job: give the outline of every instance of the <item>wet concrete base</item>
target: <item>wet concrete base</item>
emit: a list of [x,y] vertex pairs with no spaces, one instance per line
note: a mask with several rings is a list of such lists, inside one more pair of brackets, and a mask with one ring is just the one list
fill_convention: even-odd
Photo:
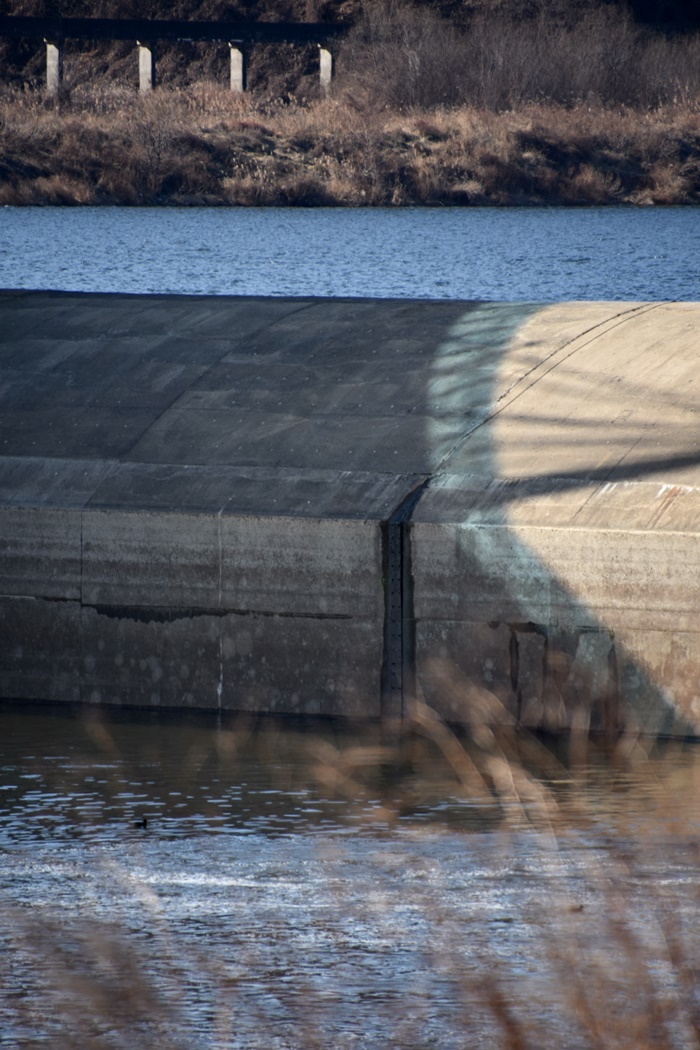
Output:
[[384,608],[379,527],[355,521],[143,513],[57,511],[44,508],[3,508],[0,519],[7,541],[2,574],[0,696],[100,703],[376,717],[380,714]]
[[458,722],[490,720],[551,728],[632,726],[673,735],[700,731],[699,525],[700,459],[696,365],[700,307],[693,304],[497,304],[0,293],[0,697],[358,717],[402,716],[416,696]]

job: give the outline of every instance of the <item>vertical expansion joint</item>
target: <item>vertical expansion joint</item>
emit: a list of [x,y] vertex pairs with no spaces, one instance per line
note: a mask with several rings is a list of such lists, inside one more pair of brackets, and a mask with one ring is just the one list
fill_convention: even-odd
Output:
[[384,652],[382,674],[381,715],[385,718],[402,718],[409,702],[415,697],[416,685],[415,658],[415,622],[413,602],[413,581],[411,551],[411,516],[430,479],[424,479],[401,502],[381,527],[384,593],[385,603],[384,634]]
[[517,630],[514,626],[510,626],[509,654],[510,664],[510,680],[511,688],[516,699],[516,713],[517,725],[520,726],[522,715],[522,687],[520,681],[520,648]]
[[388,708],[385,713],[396,716],[400,715],[402,706],[403,676],[403,648],[402,639],[403,617],[402,588],[402,528],[399,523],[388,521],[382,527],[385,599],[384,671],[382,685],[382,709]]
[[622,728],[620,682],[620,671],[614,633],[610,635],[610,648],[608,652],[608,672],[606,693],[604,699],[603,718],[604,722],[603,727],[604,731],[609,734],[615,734]]
[[412,554],[412,525],[409,519],[400,525],[401,533],[401,628],[402,632],[401,643],[402,667],[402,714],[407,708],[417,697],[414,586]]

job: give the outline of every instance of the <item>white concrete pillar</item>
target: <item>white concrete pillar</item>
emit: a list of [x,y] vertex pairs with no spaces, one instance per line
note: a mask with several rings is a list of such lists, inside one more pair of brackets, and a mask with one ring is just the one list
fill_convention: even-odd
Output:
[[230,53],[230,87],[232,92],[243,92],[246,88],[246,55],[238,43],[229,43]]
[[61,85],[63,72],[63,52],[60,43],[58,43],[46,40],[46,83],[47,95],[51,97],[56,97],[59,93]]
[[137,41],[139,60],[139,91],[143,94],[150,92],[155,88],[155,52],[153,43],[144,43]]
[[326,48],[320,45],[319,49],[320,63],[320,85],[323,92],[327,91],[331,84],[333,73],[333,58],[332,53]]

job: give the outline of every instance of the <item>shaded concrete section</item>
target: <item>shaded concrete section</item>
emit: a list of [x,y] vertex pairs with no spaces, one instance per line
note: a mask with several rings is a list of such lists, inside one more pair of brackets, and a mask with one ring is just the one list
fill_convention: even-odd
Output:
[[416,694],[453,719],[490,716],[555,728],[573,724],[612,728],[631,720],[653,731],[684,732],[700,728],[698,589],[700,582],[700,444],[696,371],[700,307],[693,304],[527,304],[0,293],[0,696],[361,716],[399,715]]

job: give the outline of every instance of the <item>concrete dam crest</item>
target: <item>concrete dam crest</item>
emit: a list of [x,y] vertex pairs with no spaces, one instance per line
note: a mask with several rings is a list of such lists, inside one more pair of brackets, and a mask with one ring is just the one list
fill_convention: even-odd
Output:
[[615,731],[623,725],[669,734],[696,733],[700,724],[698,621],[700,449],[696,369],[699,305],[677,303],[493,303],[407,300],[302,299],[0,292],[0,624],[0,696],[7,698],[400,719],[417,697],[454,722],[483,720],[556,729],[582,726]]

